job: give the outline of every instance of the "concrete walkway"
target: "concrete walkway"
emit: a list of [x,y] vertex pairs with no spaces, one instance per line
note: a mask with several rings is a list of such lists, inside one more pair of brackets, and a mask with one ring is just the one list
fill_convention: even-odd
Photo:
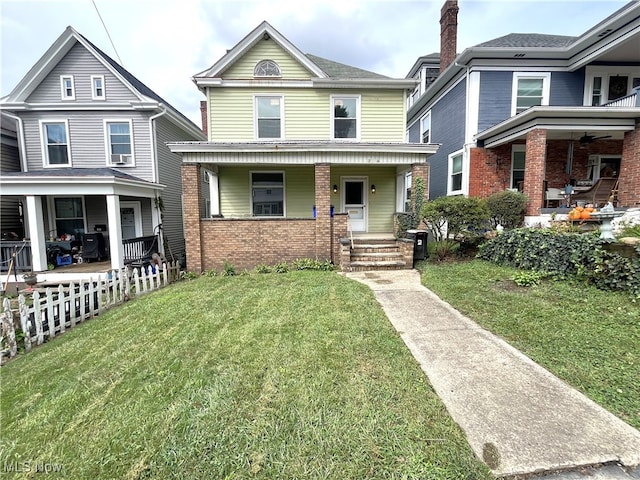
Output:
[[496,336],[483,329],[420,284],[419,273],[414,270],[346,273],[346,277],[362,282],[370,287],[390,320],[420,365],[451,415],[464,431],[473,450],[492,470],[496,476],[511,476],[556,471],[564,472],[548,479],[573,479],[580,467],[606,465],[591,471],[594,476],[582,478],[640,478],[640,432],[596,404]]

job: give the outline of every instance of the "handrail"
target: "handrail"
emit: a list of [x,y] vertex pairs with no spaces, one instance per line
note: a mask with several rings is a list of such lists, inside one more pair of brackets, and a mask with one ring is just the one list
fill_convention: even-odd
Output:
[[354,245],[353,234],[351,226],[351,221],[349,213],[347,211],[347,227],[351,245],[351,248],[354,249]]

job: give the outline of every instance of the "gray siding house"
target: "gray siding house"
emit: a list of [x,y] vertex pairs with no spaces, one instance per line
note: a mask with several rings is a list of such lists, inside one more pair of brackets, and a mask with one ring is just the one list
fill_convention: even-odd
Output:
[[111,268],[121,268],[148,246],[148,239],[156,237],[159,250],[169,259],[184,260],[185,250],[181,196],[181,157],[170,152],[165,144],[175,141],[197,141],[206,139],[201,129],[194,124],[73,28],[69,26],[11,92],[0,101],[3,116],[14,121],[20,156],[18,169],[3,174],[0,183],[3,205],[11,199],[20,198],[22,209],[11,214],[25,225],[23,234],[31,250],[32,270],[43,273],[51,268],[52,260],[48,252],[52,247],[72,247],[90,236],[101,235],[104,240],[105,257],[110,259]]
[[[601,178],[612,176],[616,179],[614,191],[618,206],[634,207],[640,205],[640,158],[638,138],[640,134],[640,2],[630,2],[580,36],[574,37],[539,33],[511,34],[484,42],[456,54],[458,4],[456,0],[445,0],[441,14],[441,53],[419,57],[407,76],[420,80],[417,90],[408,98],[407,137],[409,142],[440,144],[437,153],[430,158],[430,198],[448,195],[464,195],[484,197],[506,189],[520,190],[528,196],[527,221],[539,222],[547,207],[559,207],[558,197],[552,204],[550,191],[559,191],[570,185],[573,192],[589,189]],[[440,58],[439,75],[433,81],[434,61]],[[553,3],[545,7],[553,14]]]

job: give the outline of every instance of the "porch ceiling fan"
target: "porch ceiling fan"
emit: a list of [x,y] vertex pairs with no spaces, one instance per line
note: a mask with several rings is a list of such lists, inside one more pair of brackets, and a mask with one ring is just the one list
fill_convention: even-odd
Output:
[[579,138],[579,143],[581,147],[583,147],[597,140],[610,138],[613,136],[609,135],[602,136],[588,135],[586,131],[583,136]]

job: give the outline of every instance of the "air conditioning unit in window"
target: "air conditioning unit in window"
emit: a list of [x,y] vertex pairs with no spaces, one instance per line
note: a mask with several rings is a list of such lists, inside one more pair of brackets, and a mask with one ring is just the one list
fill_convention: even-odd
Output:
[[127,154],[112,154],[111,157],[111,163],[115,165],[126,165],[131,163],[131,155]]

